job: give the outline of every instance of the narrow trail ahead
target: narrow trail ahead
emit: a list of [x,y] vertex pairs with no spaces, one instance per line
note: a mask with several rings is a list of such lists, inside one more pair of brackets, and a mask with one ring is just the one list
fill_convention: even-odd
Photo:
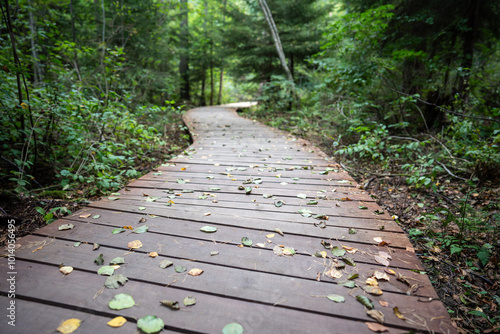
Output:
[[[346,172],[316,148],[285,133],[237,116],[235,106],[195,108],[184,116],[195,142],[184,153],[114,194],[17,241],[15,268],[9,270],[7,257],[0,260],[2,273],[15,272],[16,327],[2,326],[2,333],[53,333],[62,321],[73,317],[84,321],[75,333],[136,333],[136,319],[155,314],[165,322],[164,332],[195,333],[220,333],[226,324],[236,322],[242,325],[245,333],[374,333],[369,327],[377,325],[377,317],[389,333],[405,333],[413,329],[424,332],[455,333],[446,309],[440,301],[403,231]],[[115,289],[103,287],[109,276],[99,275],[96,271],[117,257],[122,257],[124,263],[113,273],[125,275],[129,281]],[[136,305],[122,310],[112,310],[107,303],[119,292],[133,296]],[[2,309],[6,310],[11,299],[7,295],[11,287],[4,278],[0,284]],[[118,314],[130,320],[121,328],[115,329],[105,324]],[[172,310],[160,304],[161,300],[179,301],[180,310]],[[61,264],[73,267],[74,271],[65,276],[58,270]],[[188,295],[197,299],[194,305],[184,306],[183,301]],[[370,302],[357,300],[365,297],[373,302],[373,310],[368,312]],[[102,264],[95,264],[100,254],[104,260]],[[137,240],[143,244],[139,249],[132,242]],[[69,229],[59,229],[66,224],[74,225]]]

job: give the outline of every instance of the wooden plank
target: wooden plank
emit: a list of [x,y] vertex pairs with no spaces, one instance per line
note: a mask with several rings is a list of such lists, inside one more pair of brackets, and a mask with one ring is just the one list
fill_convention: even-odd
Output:
[[[246,333],[261,333],[266,332],[303,333],[304,328],[314,327],[315,333],[331,333],[332,326],[344,332],[371,333],[364,323],[352,318],[341,318],[334,314],[338,306],[331,302],[327,303],[325,309],[318,313],[302,311],[283,307],[279,304],[275,306],[265,303],[255,303],[179,288],[174,286],[166,287],[162,284],[154,284],[130,279],[125,286],[116,290],[106,289],[101,290],[105,281],[105,277],[77,269],[65,277],[60,274],[57,267],[43,264],[19,261],[19,291],[31,291],[30,297],[40,301],[50,301],[54,303],[87,309],[132,319],[150,315],[156,315],[164,320],[169,330],[193,333],[219,333],[226,324],[237,322],[243,326]],[[137,304],[130,308],[117,311],[109,309],[108,303],[117,293],[129,293]],[[198,300],[195,305],[174,311],[160,305],[159,301],[164,299],[181,301],[186,297],[192,295]],[[271,293],[272,299],[279,301],[286,297],[277,293]],[[393,327],[390,333],[404,333],[405,328]],[[42,274],[53,285],[37,279]],[[36,328],[31,327],[27,333],[36,332]],[[3,260],[0,269],[5,269]],[[87,333],[102,333],[98,330]],[[5,287],[0,287],[0,291],[5,291]]]
[[[346,293],[346,288],[326,282],[318,282],[253,271],[243,271],[233,268],[173,259],[174,265],[184,266],[189,269],[198,268],[204,270],[203,274],[197,277],[191,277],[185,273],[177,274],[172,268],[162,269],[156,266],[162,258],[150,259],[146,254],[139,252],[129,252],[125,249],[102,248],[99,252],[103,253],[105,258],[111,259],[117,256],[124,256],[126,263],[115,272],[127,276],[130,281],[116,292],[126,292],[135,297],[140,317],[148,314],[149,305],[140,307],[144,304],[153,304],[155,300],[159,302],[160,294],[176,296],[171,300],[179,300],[183,294],[193,295],[198,299],[196,311],[198,317],[200,304],[207,294],[226,299],[228,304],[238,299],[250,303],[257,301],[265,305],[272,306],[278,303],[280,308],[310,313],[367,321],[371,320],[365,309],[353,296],[365,294],[359,289],[355,289],[351,292],[352,296]],[[59,260],[75,268],[74,272],[63,278],[58,269],[58,265],[50,266],[18,260],[17,266],[20,272],[18,288],[21,292],[26,284],[34,284],[39,288],[32,292],[36,298],[45,298],[44,293],[49,287],[42,288],[33,271],[29,267],[41,272],[50,280],[62,284],[65,278],[73,289],[66,289],[72,296],[78,296],[78,306],[87,308],[90,301],[97,310],[106,310],[108,301],[115,292],[106,288],[96,301],[91,300],[104,284],[105,278],[96,274],[98,267],[92,261],[98,255],[87,246],[75,252],[70,242],[65,245],[53,243],[39,250],[40,255],[49,253],[51,248]],[[421,297],[386,292],[381,296],[370,296],[371,300],[378,304],[375,308],[383,313],[385,317],[384,324],[407,329],[428,329],[439,332],[444,323],[441,319],[429,320],[425,324],[418,319],[430,319],[446,310],[440,301]],[[397,306],[405,316],[413,322],[411,325],[395,316],[391,308],[385,308],[378,305],[379,300],[388,302],[391,307]],[[335,304],[324,297],[330,294],[346,295],[345,303]],[[64,294],[56,285],[50,285],[55,287],[55,291],[49,294],[50,299],[61,299],[53,293]],[[140,288],[145,284],[152,284],[159,288]],[[161,306],[152,305],[151,311],[157,311]],[[161,292],[163,286],[168,286],[168,292]],[[36,296],[38,290],[43,290],[42,296]],[[83,281],[94,282],[86,287]],[[144,295],[149,295],[149,299],[144,299]],[[122,310],[126,316],[131,314]],[[425,302],[426,308],[420,307]],[[219,281],[216,285],[209,283]],[[289,288],[295,287],[292,293]],[[171,293],[174,289],[178,294]]]

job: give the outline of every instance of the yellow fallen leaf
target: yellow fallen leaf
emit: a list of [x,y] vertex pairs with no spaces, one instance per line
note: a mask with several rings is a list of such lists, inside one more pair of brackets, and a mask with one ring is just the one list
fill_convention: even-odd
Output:
[[129,225],[130,226],[124,226],[121,228],[126,229],[133,230],[133,227]]
[[399,319],[406,320],[405,316],[399,311],[398,307],[394,307],[393,309],[394,313]]
[[386,268],[385,271],[386,272],[391,275],[396,275],[396,272],[394,270]]
[[326,258],[327,256],[327,255],[326,251],[320,251],[319,254],[321,254],[322,258]]
[[133,249],[137,249],[142,247],[143,246],[141,241],[139,240],[135,240],[130,242],[129,242],[127,246],[129,247],[127,248]]
[[69,266],[64,266],[60,268],[59,271],[65,275],[66,275],[70,274],[73,270],[73,267]]
[[353,254],[355,254],[356,253],[358,249],[351,247],[342,245],[344,246],[342,246],[348,253]]
[[112,327],[117,328],[123,326],[127,321],[124,317],[120,316],[118,316],[109,321],[107,324],[108,325]]
[[120,268],[120,265],[111,265],[109,266],[116,270]]
[[154,258],[158,256],[158,253],[156,252],[150,252],[149,255],[150,257]]
[[380,243],[384,240],[380,237],[374,237],[373,240],[378,243]]
[[192,276],[197,276],[201,275],[204,271],[200,269],[196,268],[191,269],[188,273],[188,274]]
[[61,323],[57,329],[60,333],[67,334],[73,333],[76,329],[78,329],[81,323],[81,321],[80,319],[72,318],[70,319],[68,319]]
[[390,304],[386,301],[383,301],[379,300],[380,305],[384,307],[388,307],[389,305]]
[[186,170],[186,167],[182,167],[181,169],[182,171]]
[[266,237],[266,238],[270,239],[274,237],[276,235],[273,233],[269,233],[271,234],[267,234]]
[[366,284],[370,285],[371,286],[378,286],[378,282],[376,278],[374,277],[370,277],[366,280]]
[[88,214],[83,214],[78,217],[80,218],[88,218],[92,215],[90,213]]

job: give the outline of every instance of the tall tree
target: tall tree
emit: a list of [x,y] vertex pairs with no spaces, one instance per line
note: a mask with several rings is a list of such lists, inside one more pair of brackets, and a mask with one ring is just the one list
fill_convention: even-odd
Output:
[[188,0],[180,0],[181,8],[180,40],[180,49],[181,47],[179,66],[179,72],[181,80],[180,85],[180,95],[181,99],[186,100],[190,100],[190,94],[189,71],[189,36],[188,23],[189,19],[188,4]]

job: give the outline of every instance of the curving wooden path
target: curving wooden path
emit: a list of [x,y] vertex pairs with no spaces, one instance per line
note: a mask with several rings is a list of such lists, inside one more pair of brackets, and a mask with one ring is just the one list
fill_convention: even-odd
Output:
[[[398,226],[348,174],[316,148],[285,133],[237,116],[235,106],[192,109],[184,116],[195,142],[182,155],[132,183],[115,195],[97,202],[26,237],[17,240],[15,268],[16,328],[2,323],[1,333],[54,333],[63,319],[76,318],[84,321],[75,333],[136,333],[136,318],[154,314],[165,321],[164,332],[195,333],[220,333],[226,324],[236,322],[242,325],[246,333],[374,333],[369,327],[378,322],[367,314],[367,308],[355,298],[364,295],[374,303],[375,317],[382,315],[387,333],[406,333],[411,330],[440,333],[455,333],[446,310],[433,289],[406,236]],[[116,257],[123,257],[125,262],[114,273],[126,275],[130,281],[117,289],[103,288],[107,277],[96,274],[100,266],[93,262],[102,253],[105,266]],[[137,305],[120,311],[109,309],[108,302],[117,293],[129,293]],[[4,278],[0,283],[0,300],[4,312],[12,299],[8,298],[9,285]],[[130,320],[121,328],[111,328],[105,324],[118,314]],[[161,300],[179,301],[181,310],[172,310],[160,304]],[[182,302],[188,295],[196,298],[196,305],[184,306]],[[75,269],[65,277],[58,269],[63,264]],[[3,257],[0,264],[3,273],[13,272]],[[142,241],[142,248],[129,249],[128,243],[135,240]],[[343,304],[328,299],[329,294],[345,297]],[[206,233],[200,230],[204,226],[216,227],[216,233]],[[202,275],[194,276],[187,273],[194,268],[203,270]],[[165,259],[174,264],[163,269],[158,266]],[[149,226],[147,233],[132,233],[142,226]],[[242,246],[242,238],[252,239],[252,246]],[[58,230],[63,224],[74,224],[74,229]],[[379,290],[369,286],[366,281],[378,283]],[[186,272],[177,273],[174,267],[186,267]],[[124,227],[125,232],[113,234],[114,229]],[[151,257],[149,252],[158,252],[158,257]]]

